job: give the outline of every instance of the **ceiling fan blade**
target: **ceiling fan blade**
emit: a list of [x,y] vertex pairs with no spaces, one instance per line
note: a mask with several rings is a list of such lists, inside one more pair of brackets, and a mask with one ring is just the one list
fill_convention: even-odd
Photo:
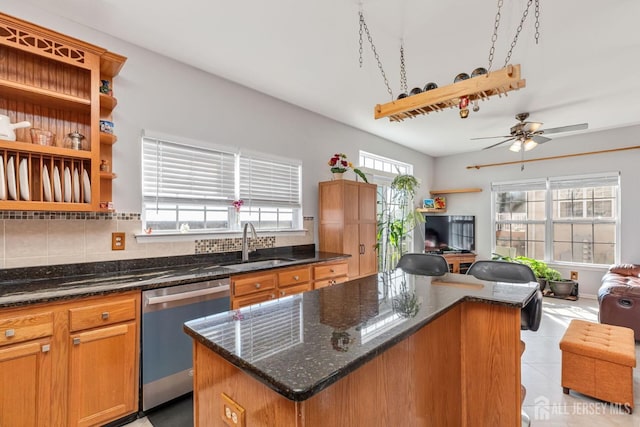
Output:
[[505,136],[500,136],[482,137],[470,138],[470,140],[481,140],[486,139],[503,138],[508,138],[512,136],[510,135],[503,135]]
[[542,144],[551,140],[551,138],[547,138],[543,136],[538,135],[534,135],[530,137],[533,141],[539,144]]
[[578,124],[572,125],[553,128],[541,130],[543,134],[550,134],[564,132],[568,132],[572,131],[583,130],[588,128],[588,123],[581,123],[583,124]]
[[490,146],[484,147],[483,150],[489,149],[500,145],[515,139],[515,137],[512,137],[497,143]]
[[538,122],[526,122],[524,123],[523,124],[523,129],[525,132],[532,133],[537,131],[543,124],[544,123]]

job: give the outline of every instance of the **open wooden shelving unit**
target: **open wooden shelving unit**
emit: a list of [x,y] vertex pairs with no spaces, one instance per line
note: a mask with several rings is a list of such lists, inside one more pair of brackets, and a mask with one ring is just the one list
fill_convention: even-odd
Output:
[[478,100],[484,101],[493,96],[506,96],[508,92],[526,87],[526,81],[520,77],[520,65],[507,65],[505,68],[472,78],[383,104],[376,105],[374,111],[375,120],[388,116],[391,121],[398,121],[443,110],[447,108],[457,108],[461,97],[467,96],[471,102]]
[[[434,190],[429,191],[432,197],[435,195],[450,194],[467,193],[482,192],[482,188],[463,188],[459,189]],[[446,208],[441,209],[439,208],[418,208],[417,211],[423,213],[446,213]]]
[[[105,159],[111,165],[113,144],[118,140],[114,135],[100,132],[100,119],[112,121],[112,112],[118,101],[110,94],[100,93],[101,80],[108,80],[111,85],[127,58],[96,46],[5,14],[0,13],[0,75],[0,114],[8,116],[11,123],[29,121],[32,127],[53,132],[56,138],[53,145],[45,146],[31,143],[30,128],[16,129],[16,141],[0,140],[0,160],[3,172],[0,182],[5,197],[0,199],[0,210],[77,211],[107,211],[107,202],[112,201],[112,181],[116,174],[100,172],[100,162]],[[65,147],[65,137],[73,131],[85,136],[81,150],[75,150]],[[12,159],[15,176],[7,177],[8,159]],[[24,197],[20,180],[27,181],[29,197]],[[27,166],[26,174],[19,171],[19,166],[24,159]],[[9,190],[15,183],[16,191],[15,197],[11,197]],[[65,177],[69,172],[73,178],[71,185]],[[63,196],[56,200],[56,193]],[[89,181],[83,179],[85,172]],[[54,182],[60,181],[59,188]],[[58,173],[54,179],[54,169]]]

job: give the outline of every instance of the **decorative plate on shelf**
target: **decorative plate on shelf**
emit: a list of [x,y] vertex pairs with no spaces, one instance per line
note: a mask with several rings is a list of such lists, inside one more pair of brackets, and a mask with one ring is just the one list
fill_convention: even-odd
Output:
[[86,169],[84,170],[83,171],[83,180],[84,198],[84,202],[87,203],[91,203],[91,189],[90,180]]
[[43,165],[43,187],[44,197],[45,201],[51,201],[51,186],[50,177],[48,171],[47,165]]
[[5,182],[4,165],[4,158],[1,154],[0,157],[0,200],[5,200],[6,198],[6,186]]
[[54,192],[54,201],[57,202],[61,202],[62,200],[62,194],[61,183],[60,172],[57,166],[54,166],[53,172]]
[[65,165],[64,172],[64,202],[71,202],[72,187],[71,184],[71,174],[69,168]]

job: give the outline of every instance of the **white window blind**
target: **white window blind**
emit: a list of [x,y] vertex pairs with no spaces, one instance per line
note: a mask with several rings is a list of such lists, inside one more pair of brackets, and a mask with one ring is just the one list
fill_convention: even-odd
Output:
[[231,153],[170,142],[148,137],[143,137],[143,197],[145,202],[164,203],[178,203],[182,202],[205,203],[211,203],[228,205],[234,199],[235,189],[235,155]]
[[301,184],[301,165],[293,161],[275,160],[259,156],[241,154],[239,164],[239,197],[247,203],[259,206],[289,207],[296,208],[301,206],[300,188]]

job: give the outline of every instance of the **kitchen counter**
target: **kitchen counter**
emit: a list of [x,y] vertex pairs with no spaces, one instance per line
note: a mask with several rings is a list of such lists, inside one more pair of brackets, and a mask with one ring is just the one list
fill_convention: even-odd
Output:
[[[145,290],[205,281],[209,280],[213,281],[227,278],[235,274],[348,258],[348,255],[318,252],[305,246],[301,250],[291,249],[266,250],[250,256],[250,262],[242,263],[234,254],[216,255],[211,254],[176,257],[155,258],[146,260],[115,261],[57,266],[10,269],[0,270],[0,308],[11,307],[133,290]],[[278,259],[276,266],[262,261]]]
[[[191,321],[185,324],[186,333],[233,364],[255,377],[286,398],[296,401],[307,399],[430,322],[456,304],[466,301],[474,301],[520,308],[530,299],[537,284],[512,284],[481,281],[471,276],[451,274],[436,278],[399,274],[385,284],[380,276],[373,276],[263,304],[252,306]],[[267,323],[269,328],[260,328]]]
[[194,339],[194,395],[196,424],[201,427],[226,425],[219,415],[240,418],[239,425],[265,426],[292,425],[311,427],[331,425],[370,426],[490,425],[511,427],[520,423],[520,310],[533,296],[538,283],[520,284],[481,281],[469,276],[449,273],[441,277],[412,276],[398,271],[391,277],[373,276],[187,322],[183,330]]

